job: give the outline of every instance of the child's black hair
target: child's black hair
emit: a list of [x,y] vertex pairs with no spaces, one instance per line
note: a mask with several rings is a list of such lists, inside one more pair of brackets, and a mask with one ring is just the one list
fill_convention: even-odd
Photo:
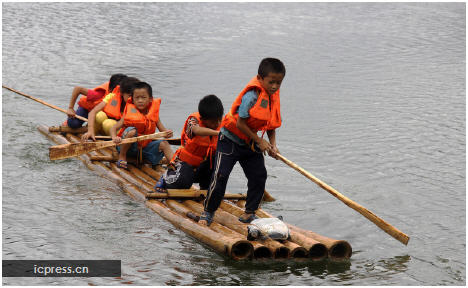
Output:
[[127,77],[123,79],[120,85],[120,93],[122,101],[122,104],[120,108],[121,112],[123,112],[125,107],[125,105],[123,102],[123,94],[128,94],[132,95],[133,93],[133,86],[140,81],[140,80],[134,77]]
[[222,118],[224,113],[224,110],[223,105],[221,101],[217,96],[213,95],[207,95],[200,100],[198,107],[198,111],[202,119],[209,120],[214,119],[212,120],[217,120]]
[[284,75],[285,75],[286,71],[284,64],[278,59],[274,58],[264,58],[261,62],[258,69],[258,75],[263,78],[267,76],[268,76],[269,73],[280,73]]
[[135,89],[146,89],[151,99],[152,98],[153,98],[152,92],[152,88],[151,85],[145,82],[138,82],[133,85],[132,96]]
[[110,79],[109,82],[109,93],[113,91],[115,87],[121,83],[123,79],[127,78],[128,77],[124,74],[119,73],[117,74],[113,74]]

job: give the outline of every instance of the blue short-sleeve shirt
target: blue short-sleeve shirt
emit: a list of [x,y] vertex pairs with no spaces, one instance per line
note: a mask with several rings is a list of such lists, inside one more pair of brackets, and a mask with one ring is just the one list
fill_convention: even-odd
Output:
[[[258,98],[258,96],[257,92],[253,89],[248,91],[243,95],[242,99],[241,104],[238,108],[238,113],[240,118],[249,118],[250,116],[249,111],[255,104]],[[232,133],[228,130],[223,127],[221,129],[221,133],[222,133],[231,140],[237,144],[242,145],[246,145],[245,141],[241,139],[236,135]]]

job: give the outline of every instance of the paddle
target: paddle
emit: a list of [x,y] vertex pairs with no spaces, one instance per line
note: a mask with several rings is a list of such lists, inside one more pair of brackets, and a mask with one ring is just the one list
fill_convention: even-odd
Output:
[[[4,88],[20,95],[26,97],[44,105],[64,113],[67,114],[67,111],[56,106],[39,99],[23,93],[12,88],[2,85],[2,88]],[[52,132],[65,132],[72,133],[75,129],[75,133],[79,131],[81,133],[83,132],[78,130],[81,128],[75,128],[65,127],[60,126],[58,127],[54,127],[54,129],[48,129]],[[172,138],[170,139],[164,139],[167,141],[172,145],[180,145],[181,141],[180,138]],[[98,139],[113,139],[109,136],[95,136],[97,140]],[[75,115],[76,118],[86,122],[88,122],[88,119],[78,115]],[[82,128],[86,128],[87,129],[86,127],[82,127]]]
[[49,156],[50,160],[56,160],[68,158],[76,156],[93,151],[109,147],[146,140],[164,139],[164,136],[168,135],[167,131],[152,134],[129,138],[122,140],[118,145],[112,141],[88,142],[71,143],[53,146],[49,148]]
[[409,236],[408,236],[371,212],[364,207],[353,201],[343,195],[330,186],[320,180],[299,166],[278,153],[277,154],[278,158],[286,164],[294,169],[326,190],[334,196],[359,213],[371,221],[380,228],[387,233],[402,243],[406,245],[409,240]]
[[[20,95],[28,98],[47,106],[67,114],[67,111],[56,106],[48,103],[44,101],[34,97],[28,95],[11,88],[2,85],[2,88],[4,88]],[[78,115],[76,115],[74,116],[80,120],[87,122],[89,120],[85,118]]]

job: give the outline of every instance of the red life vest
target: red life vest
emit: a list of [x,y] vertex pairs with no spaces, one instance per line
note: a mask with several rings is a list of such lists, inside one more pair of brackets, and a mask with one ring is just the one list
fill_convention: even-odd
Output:
[[98,91],[104,91],[103,95],[105,95],[103,97],[97,100],[93,101],[87,101],[87,97],[86,96],[82,96],[77,104],[81,107],[89,111],[90,111],[102,101],[102,98],[109,93],[108,88],[109,90],[109,82],[106,82],[97,87],[96,87],[91,90]]
[[114,118],[112,119],[120,120],[123,114],[122,115],[121,108],[122,102],[122,98],[120,94],[120,86],[118,86],[113,90],[112,94],[114,94],[112,97],[104,107],[103,110],[109,118]]
[[239,117],[238,109],[242,102],[242,98],[247,91],[254,89],[259,93],[257,101],[249,111],[250,116],[247,121],[248,127],[254,132],[272,130],[281,126],[280,103],[280,94],[279,89],[270,97],[255,75],[240,93],[235,100],[231,108],[229,113],[225,115],[221,125],[236,135],[247,143],[250,143],[250,138],[237,128],[237,121]]
[[[216,150],[217,144],[217,136],[199,136],[195,135],[194,137],[190,138],[186,135],[186,131],[188,123],[190,118],[195,117],[198,121],[200,127],[207,127],[202,124],[200,115],[198,112],[194,112],[189,116],[185,122],[181,135],[181,146],[174,154],[172,161],[178,156],[181,161],[185,162],[193,167],[198,167],[204,160],[208,158],[211,160]],[[219,132],[220,127],[216,128]]]
[[[147,114],[142,114],[136,107],[133,103],[131,98],[129,98],[126,105],[123,115],[124,119],[124,124],[118,135],[121,137],[126,127],[135,127],[139,136],[151,134],[155,133],[156,129],[156,125],[159,119],[159,112],[161,100],[160,98],[153,99],[151,103]],[[149,144],[153,140],[146,140],[137,142],[139,147],[144,147]]]

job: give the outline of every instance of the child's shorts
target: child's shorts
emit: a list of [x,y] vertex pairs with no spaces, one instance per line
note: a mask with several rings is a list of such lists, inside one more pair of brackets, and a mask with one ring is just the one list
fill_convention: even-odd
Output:
[[[148,145],[144,147],[142,152],[143,156],[143,159],[149,161],[153,165],[157,165],[161,161],[165,154],[161,151],[159,151],[159,147],[160,143],[165,140],[152,140]],[[137,142],[132,143],[132,144],[127,152],[127,156],[132,157],[138,157],[138,146]],[[137,128],[131,127],[127,127],[124,131],[123,136],[122,134],[122,139],[126,138],[128,133],[132,130]],[[117,146],[117,151],[121,152],[120,151],[120,146]],[[136,131],[135,136],[138,136]]]

